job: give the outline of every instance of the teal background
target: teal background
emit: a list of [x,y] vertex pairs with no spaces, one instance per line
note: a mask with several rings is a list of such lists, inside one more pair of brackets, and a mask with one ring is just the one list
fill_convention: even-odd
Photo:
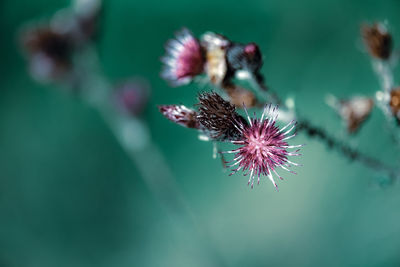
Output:
[[[379,86],[359,37],[359,26],[363,21],[388,20],[396,44],[400,37],[400,1],[312,1],[255,1],[151,1],[117,0],[105,2],[101,36],[97,45],[104,73],[114,82],[136,74],[147,78],[152,86],[152,98],[143,116],[150,128],[153,142],[160,148],[192,212],[198,229],[189,223],[174,220],[157,200],[143,181],[137,168],[128,158],[98,113],[75,97],[53,86],[37,84],[29,76],[17,43],[17,32],[25,22],[51,16],[57,9],[67,6],[70,2],[54,0],[21,1],[1,0],[0,6],[0,266],[8,267],[21,266],[117,266],[296,266],[400,266],[400,197],[398,185],[381,186],[379,175],[329,150],[322,144],[303,135],[294,139],[294,143],[307,143],[299,160],[305,166],[297,169],[298,175],[285,174],[285,181],[279,181],[279,194],[267,180],[253,190],[247,187],[247,179],[239,175],[229,176],[222,170],[220,161],[211,159],[211,144],[197,141],[197,133],[172,124],[159,114],[156,105],[179,103],[193,105],[198,91],[196,85],[171,88],[159,76],[164,43],[179,28],[186,25],[198,35],[208,30],[219,32],[236,41],[258,43],[265,56],[264,73],[269,85],[283,96],[295,95],[297,108],[337,136],[345,138],[353,145],[393,165],[398,164],[399,151],[394,148],[385,131],[383,114],[376,109],[357,137],[347,137],[338,118],[323,102],[327,92],[343,97],[359,94],[373,95]],[[148,168],[158,168],[149,161]],[[209,254],[217,255],[218,263]],[[400,76],[398,68],[394,75]]]

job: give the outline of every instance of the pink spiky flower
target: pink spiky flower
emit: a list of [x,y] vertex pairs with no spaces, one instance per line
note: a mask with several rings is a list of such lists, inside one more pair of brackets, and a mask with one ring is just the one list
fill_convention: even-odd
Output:
[[279,168],[297,174],[289,169],[292,165],[297,166],[301,165],[288,160],[288,156],[298,156],[298,149],[290,153],[287,149],[298,148],[304,145],[290,145],[286,142],[297,134],[289,134],[295,128],[296,122],[293,120],[281,129],[275,124],[278,114],[278,107],[272,108],[270,104],[269,107],[265,107],[261,119],[253,118],[251,120],[245,107],[245,109],[249,123],[248,125],[239,122],[237,127],[242,132],[242,139],[230,142],[236,145],[242,145],[238,148],[230,151],[222,152],[225,153],[235,153],[234,159],[230,162],[233,163],[228,167],[239,166],[233,169],[231,175],[241,170],[245,172],[245,176],[250,173],[248,184],[253,188],[255,177],[258,175],[257,184],[259,184],[261,175],[267,176],[277,190],[277,185],[272,174],[272,172],[283,181],[283,178],[277,173],[276,169]]
[[166,55],[162,58],[162,62],[165,64],[161,73],[161,76],[175,86],[186,84],[192,81],[192,78],[200,74],[204,71],[205,57],[199,42],[188,29],[184,28],[181,31],[177,32],[175,39],[169,40],[166,44]]

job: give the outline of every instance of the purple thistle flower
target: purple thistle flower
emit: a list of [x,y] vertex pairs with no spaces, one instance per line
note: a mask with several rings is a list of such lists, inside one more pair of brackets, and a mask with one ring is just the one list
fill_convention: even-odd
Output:
[[205,59],[200,43],[192,34],[188,29],[184,28],[176,34],[176,38],[168,41],[166,45],[166,55],[162,58],[162,62],[165,64],[161,73],[161,76],[175,86],[177,86],[189,83],[194,77],[202,73],[204,69]]
[[[290,122],[284,127],[280,129],[275,123],[278,115],[278,107],[272,108],[270,104],[269,107],[265,107],[261,119],[253,118],[251,120],[245,108],[249,124],[239,123],[238,128],[242,133],[242,139],[237,141],[230,141],[236,145],[242,145],[238,148],[230,151],[222,152],[225,153],[235,153],[234,159],[228,167],[239,166],[233,169],[231,175],[241,170],[246,173],[245,176],[250,173],[248,184],[253,188],[255,176],[258,176],[257,184],[259,184],[261,175],[267,176],[277,189],[277,185],[272,174],[272,172],[282,180],[284,179],[277,173],[276,169],[280,168],[295,174],[297,174],[289,169],[292,165],[299,166],[299,164],[293,162],[288,159],[288,156],[298,156],[298,149],[289,153],[288,149],[298,148],[304,145],[288,145],[287,141],[297,134],[289,134],[294,128],[296,124],[294,120]],[[264,115],[267,118],[264,120]]]
[[158,107],[161,113],[168,119],[184,127],[197,129],[199,128],[199,124],[196,118],[197,114],[197,112],[184,106],[185,105],[162,105]]

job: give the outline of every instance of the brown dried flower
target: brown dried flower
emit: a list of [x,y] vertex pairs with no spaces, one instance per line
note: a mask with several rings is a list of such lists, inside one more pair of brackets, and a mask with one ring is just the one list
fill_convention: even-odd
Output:
[[393,40],[391,35],[383,24],[379,23],[374,23],[372,26],[368,25],[363,25],[361,29],[361,33],[364,41],[368,49],[370,54],[374,57],[385,60],[389,58],[391,54]]
[[34,28],[25,32],[22,37],[22,42],[25,48],[30,54],[34,54],[41,53],[45,55],[57,63],[64,66],[68,66],[70,62],[70,58],[72,50],[72,45],[67,35],[62,34],[55,31],[49,27],[37,27],[39,28]]
[[361,96],[357,96],[349,99],[344,99],[338,100],[335,108],[338,113],[346,124],[347,125],[347,129],[350,134],[353,134],[357,132],[363,123],[369,116],[371,112],[374,105],[373,99]]
[[242,133],[238,128],[240,124],[247,125],[246,120],[236,112],[235,106],[230,103],[222,98],[222,97],[215,93],[204,93],[199,95],[199,104],[198,102],[199,111],[197,117],[197,119],[203,128],[207,135],[208,135],[213,139],[221,141],[228,141],[237,140],[241,137]]
[[390,94],[390,106],[393,114],[400,123],[400,87],[397,87],[392,90]]
[[37,27],[32,27],[22,32],[21,37],[21,41],[22,47],[26,53],[29,64],[30,74],[36,79],[43,82],[58,80],[66,76],[70,71],[72,67],[72,59],[73,45],[68,35],[59,32],[53,29],[49,26],[35,26]]

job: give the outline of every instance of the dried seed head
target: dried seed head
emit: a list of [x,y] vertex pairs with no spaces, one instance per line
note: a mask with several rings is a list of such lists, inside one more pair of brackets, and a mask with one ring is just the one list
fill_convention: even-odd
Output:
[[387,31],[386,27],[381,23],[376,23],[371,26],[369,25],[363,25],[361,29],[361,34],[370,54],[374,57],[381,59],[387,59],[390,57],[392,49],[392,38],[391,34]]
[[198,99],[199,99],[198,107],[199,111],[197,117],[197,119],[202,127],[203,127],[205,132],[213,139],[221,141],[229,141],[236,140],[240,139],[242,134],[238,127],[239,124],[247,124],[244,118],[236,112],[235,106],[224,100],[222,97],[215,93],[204,93],[199,95]]
[[349,133],[356,133],[364,122],[369,116],[371,112],[374,105],[374,102],[372,98],[358,96],[350,99],[344,100],[339,100],[338,102],[337,111],[342,118],[347,124],[347,129]]
[[371,112],[374,105],[374,102],[372,98],[360,97],[355,97],[348,100],[340,100],[340,108],[339,112],[342,117],[347,123],[347,129],[349,133],[356,133],[360,127],[365,121],[369,116]]
[[326,99],[327,104],[332,107],[347,125],[347,131],[351,134],[356,133],[369,116],[374,106],[374,102],[372,98],[365,97],[361,96],[356,96],[349,99],[337,99],[334,95],[329,95]]
[[168,119],[175,123],[180,125],[184,127],[191,128],[199,129],[199,125],[197,120],[196,117],[197,113],[193,110],[188,108],[183,105],[163,105],[158,107],[161,113]]
[[67,35],[62,34],[55,31],[49,27],[40,27],[31,29],[23,33],[22,38],[22,43],[27,52],[31,54],[36,54],[41,53],[45,55],[53,60],[59,64],[68,65],[70,61],[70,58],[72,50],[72,45]]
[[397,87],[392,90],[390,94],[390,106],[393,114],[396,118],[399,123],[400,121],[400,87]]
[[32,76],[36,79],[43,82],[58,80],[64,77],[71,70],[73,46],[71,40],[67,34],[60,33],[48,26],[36,26],[24,30],[21,35],[21,44],[27,55],[29,62],[29,68]]

